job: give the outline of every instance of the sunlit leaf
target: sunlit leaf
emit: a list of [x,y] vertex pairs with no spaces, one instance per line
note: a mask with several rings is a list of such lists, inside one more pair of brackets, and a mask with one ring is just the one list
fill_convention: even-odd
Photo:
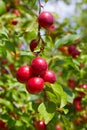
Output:
[[40,114],[41,118],[45,120],[45,121],[47,125],[49,121],[54,117],[56,109],[56,105],[52,102],[48,102],[46,103],[41,103],[39,107],[38,106],[38,111]]
[[69,45],[75,42],[75,40],[76,40],[81,36],[77,35],[69,34],[68,35],[63,37],[63,38],[57,40],[55,44],[56,48],[58,48],[64,45]]

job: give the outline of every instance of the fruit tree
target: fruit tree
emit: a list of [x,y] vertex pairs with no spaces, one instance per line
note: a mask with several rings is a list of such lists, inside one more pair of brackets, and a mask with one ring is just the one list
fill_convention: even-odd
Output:
[[[45,9],[46,4],[50,3],[59,2],[58,0],[0,0],[0,130],[87,130],[87,48],[87,37],[87,27],[86,29],[87,21],[87,1],[80,0],[80,2],[76,1],[76,15],[69,18],[64,18],[63,21],[59,20],[63,17],[56,12],[52,12]],[[62,0],[66,4],[71,4],[70,0]]]

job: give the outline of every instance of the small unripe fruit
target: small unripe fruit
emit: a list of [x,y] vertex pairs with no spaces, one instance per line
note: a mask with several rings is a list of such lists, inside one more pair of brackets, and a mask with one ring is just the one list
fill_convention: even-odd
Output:
[[34,38],[30,43],[30,49],[33,53],[34,50],[37,46],[38,45],[36,40]]
[[32,67],[25,65],[23,66],[22,66],[18,69],[16,77],[19,82],[22,83],[26,83],[32,75],[33,72]]
[[26,87],[27,91],[32,94],[36,94],[42,91],[44,86],[44,80],[42,78],[38,77],[33,77],[29,79],[27,84]]
[[31,63],[31,65],[33,69],[36,74],[41,75],[41,73],[42,73],[46,70],[48,66],[46,60],[40,57],[37,57],[33,59]]
[[37,121],[35,124],[35,126],[36,130],[46,130],[46,125],[44,121]]
[[54,19],[52,14],[49,12],[43,11],[45,12],[41,12],[38,18],[39,25],[44,28],[48,28],[54,23]]
[[45,82],[54,83],[56,80],[56,76],[54,72],[50,70],[46,70],[45,73],[42,74],[42,78],[43,78]]

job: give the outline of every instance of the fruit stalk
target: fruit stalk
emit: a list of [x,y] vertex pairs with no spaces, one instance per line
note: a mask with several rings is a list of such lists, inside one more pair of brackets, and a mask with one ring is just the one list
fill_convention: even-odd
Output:
[[[38,44],[39,42],[41,37],[40,34],[40,24],[38,24]],[[41,11],[41,2],[42,1],[38,0],[39,4],[39,15]]]

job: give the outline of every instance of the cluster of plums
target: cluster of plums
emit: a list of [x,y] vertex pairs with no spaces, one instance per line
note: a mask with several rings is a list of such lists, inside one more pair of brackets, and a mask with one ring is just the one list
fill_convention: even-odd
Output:
[[[84,109],[81,104],[82,100],[83,97],[87,95],[85,93],[87,90],[87,84],[80,84],[76,87],[78,88],[77,94],[78,96],[74,98],[73,105],[74,103],[74,107],[76,111],[80,111]],[[69,78],[68,81],[68,87],[72,89],[73,90],[75,90],[76,86],[76,80],[73,78]],[[83,91],[82,92],[82,90],[83,90]]]
[[76,125],[81,125],[87,122],[87,114],[86,107],[82,105],[83,98],[86,96],[87,88],[87,84],[80,84],[77,86],[76,80],[73,78],[69,78],[68,81],[68,87],[72,89],[74,92],[75,88],[79,89],[77,91],[77,96],[74,98],[73,103],[74,108],[76,113],[78,113],[79,111],[79,113],[78,117],[75,117],[74,122]]
[[79,96],[75,97],[74,102],[75,109],[78,111],[80,111],[84,109],[81,104],[82,100],[82,99],[86,94],[83,92],[86,91],[87,91],[87,84],[82,84],[78,85],[79,90],[80,89],[83,89],[84,91],[78,90],[78,92]]
[[73,56],[71,57],[73,58],[77,58],[77,56],[79,56],[81,52],[79,52],[81,51],[76,48],[76,45],[72,44],[74,45],[67,46],[63,46],[59,48],[60,51],[67,55]]
[[42,91],[44,87],[44,82],[54,83],[56,81],[56,77],[54,72],[53,71],[48,69],[48,65],[45,59],[40,57],[35,57],[37,58],[34,58],[31,62],[30,66],[24,65],[20,67],[17,71],[17,75],[16,76],[17,80],[21,83],[25,83],[26,84],[26,88],[28,92],[32,94],[36,94]]
[[86,93],[85,93],[87,90],[87,84],[81,84],[77,87],[80,89],[83,89],[85,91],[78,90],[78,96],[75,97],[73,102],[75,110],[77,110],[75,111],[81,113],[79,114],[79,118],[78,118],[74,120],[75,124],[80,125],[85,124],[83,123],[87,123],[87,117],[86,106],[85,108],[82,104],[82,101],[84,97],[85,95],[86,97]]

